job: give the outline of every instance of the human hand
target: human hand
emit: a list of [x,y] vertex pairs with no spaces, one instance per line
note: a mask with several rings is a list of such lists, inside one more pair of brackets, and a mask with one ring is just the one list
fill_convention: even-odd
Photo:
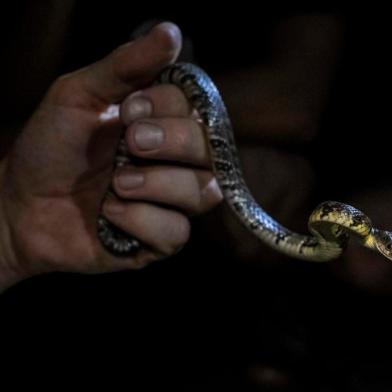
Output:
[[[181,35],[175,25],[163,23],[152,30],[148,35],[118,48],[101,61],[60,78],[53,84],[1,165],[1,178],[0,289],[28,276],[50,271],[69,271],[93,273],[140,267],[154,260],[171,255],[179,250],[188,239],[190,227],[188,216],[204,212],[221,201],[221,194],[211,172],[207,148],[200,123],[191,116],[192,111],[182,93],[176,87],[163,85],[148,87],[162,69],[176,59],[181,45]],[[121,199],[107,199],[103,205],[103,214],[113,223],[142,241],[147,246],[133,257],[119,259],[107,254],[97,238],[97,217],[101,209],[101,203],[112,178],[113,155],[124,126],[126,127],[126,140],[131,153],[146,160],[148,165],[118,168],[113,177],[113,187]]]

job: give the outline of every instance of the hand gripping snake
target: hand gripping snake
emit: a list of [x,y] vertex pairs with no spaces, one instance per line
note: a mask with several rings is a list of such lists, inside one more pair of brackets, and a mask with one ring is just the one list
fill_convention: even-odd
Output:
[[[364,213],[349,205],[338,202],[328,201],[321,204],[311,213],[308,224],[311,235],[303,235],[293,232],[279,224],[262,209],[254,199],[244,181],[234,140],[233,132],[226,108],[216,87],[207,74],[195,65],[186,63],[178,63],[170,66],[163,71],[156,83],[165,84],[173,84],[181,89],[198,113],[203,123],[207,138],[213,171],[226,202],[249,231],[266,244],[280,252],[292,257],[313,261],[327,261],[339,257],[345,248],[350,235],[357,237],[363,246],[377,251],[392,261],[392,232],[384,231],[372,227],[371,221]],[[133,254],[142,247],[139,241],[113,225],[100,214],[98,221],[98,236],[105,248],[115,256],[128,256]],[[119,143],[115,158],[115,167],[130,164],[130,158],[123,136]]]

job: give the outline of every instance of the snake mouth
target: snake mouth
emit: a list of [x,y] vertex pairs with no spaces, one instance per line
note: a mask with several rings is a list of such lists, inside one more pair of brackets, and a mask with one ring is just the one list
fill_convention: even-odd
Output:
[[374,230],[374,245],[377,250],[388,259],[392,261],[392,232],[379,230]]

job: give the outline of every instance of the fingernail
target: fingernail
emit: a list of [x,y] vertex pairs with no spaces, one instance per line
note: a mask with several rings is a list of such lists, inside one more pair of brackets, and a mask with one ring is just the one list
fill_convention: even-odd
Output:
[[135,120],[140,118],[147,117],[151,116],[153,109],[151,101],[148,99],[139,95],[141,93],[137,93],[132,95],[127,99],[124,102],[122,106],[122,119],[125,125],[129,125]]
[[162,129],[157,126],[153,124],[147,123],[138,123],[134,135],[134,139],[136,144],[139,149],[144,150],[150,150],[155,149],[162,145],[164,138],[164,133]]
[[138,173],[134,173],[130,174],[129,173],[125,174],[122,174],[117,177],[116,180],[119,187],[125,190],[130,190],[141,186],[144,182],[144,177],[142,174]]
[[124,205],[118,201],[109,199],[109,200],[106,201],[103,206],[104,208],[104,212],[108,213],[109,214],[116,214],[123,213],[125,209]]

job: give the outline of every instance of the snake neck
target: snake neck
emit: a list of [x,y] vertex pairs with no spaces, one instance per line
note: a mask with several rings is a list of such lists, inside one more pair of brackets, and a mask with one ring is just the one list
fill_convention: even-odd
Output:
[[214,174],[226,201],[242,223],[260,240],[271,247],[292,257],[310,260],[322,261],[337,257],[342,251],[338,243],[329,244],[312,236],[308,236],[295,233],[281,225],[265,212],[254,199],[245,183],[241,169],[232,128],[226,108],[215,85],[206,73],[192,64],[177,63],[162,73],[160,83],[170,83],[178,86],[196,109],[204,124],[206,132]]

